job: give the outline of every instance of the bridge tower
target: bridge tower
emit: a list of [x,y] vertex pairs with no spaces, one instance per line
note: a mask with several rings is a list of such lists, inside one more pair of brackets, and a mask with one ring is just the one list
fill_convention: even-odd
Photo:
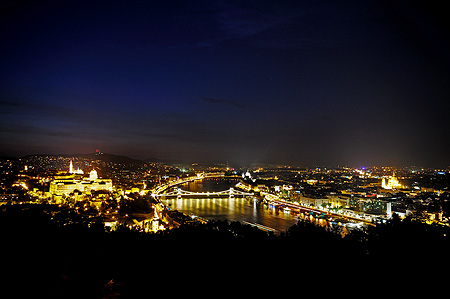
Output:
[[177,199],[182,199],[182,195],[181,190],[180,188],[177,188]]
[[232,187],[230,187],[229,192],[229,196],[230,198],[234,198],[234,188]]

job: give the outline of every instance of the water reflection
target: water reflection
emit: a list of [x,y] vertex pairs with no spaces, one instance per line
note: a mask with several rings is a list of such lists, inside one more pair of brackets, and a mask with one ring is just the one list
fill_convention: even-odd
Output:
[[[327,221],[324,219],[317,218],[305,211],[300,213],[293,211],[287,211],[263,204],[252,198],[243,198],[237,197],[233,198],[225,197],[198,197],[200,198],[186,197],[182,198],[170,197],[166,198],[162,197],[161,200],[171,209],[178,210],[186,214],[199,216],[211,220],[220,220],[239,221],[243,223],[248,222],[269,227],[279,231],[286,230],[300,219],[313,222],[323,226],[327,225]],[[189,182],[179,186],[183,190],[194,192],[212,192],[223,191],[233,187],[237,182],[236,180],[220,179],[205,179],[202,181]],[[166,191],[169,192],[174,190],[172,188]]]
[[224,220],[246,222],[261,224],[280,231],[285,230],[297,222],[297,218],[290,213],[275,210],[257,202],[251,198],[236,198],[222,197],[220,198],[184,198],[180,199],[174,198],[166,198],[161,200],[170,208],[178,210],[184,213],[199,216],[207,219]]

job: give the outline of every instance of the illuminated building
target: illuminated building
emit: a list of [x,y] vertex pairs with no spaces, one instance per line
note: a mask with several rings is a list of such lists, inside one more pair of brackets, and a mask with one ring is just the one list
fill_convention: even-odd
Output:
[[387,189],[401,189],[405,187],[401,184],[400,183],[395,175],[395,172],[394,172],[391,178],[386,182],[386,178],[383,178],[382,181],[382,188]]
[[158,204],[157,204],[153,206],[154,211],[152,219],[145,219],[141,221],[140,222],[135,219],[133,219],[134,222],[136,226],[140,227],[146,232],[157,232],[161,230],[164,230],[165,228],[164,224],[168,224],[167,218],[160,214],[161,212],[157,210],[160,209],[158,210],[164,209]]
[[69,167],[69,173],[72,174],[84,174],[84,172],[80,169],[79,168],[75,169],[73,167],[73,163],[71,159]]
[[157,232],[159,230],[160,226],[159,221],[160,223],[160,217],[159,219],[158,213],[155,205],[154,207],[154,214],[151,224],[152,222],[152,230],[153,232]]
[[373,198],[369,199],[357,198],[350,198],[349,203],[350,207],[353,207],[355,211],[360,212],[371,214],[380,215],[385,215],[390,218],[392,213],[392,207],[391,202],[386,201]]
[[91,181],[94,181],[98,179],[97,171],[94,169],[90,172],[90,176],[89,177]]
[[98,178],[97,171],[94,169],[91,171],[88,178],[83,176],[79,173],[79,169],[73,171],[73,165],[71,160],[69,168],[69,175],[59,175],[54,177],[54,179],[50,183],[50,194],[58,196],[67,195],[77,190],[83,194],[90,192],[93,190],[112,190],[112,179],[104,179]]

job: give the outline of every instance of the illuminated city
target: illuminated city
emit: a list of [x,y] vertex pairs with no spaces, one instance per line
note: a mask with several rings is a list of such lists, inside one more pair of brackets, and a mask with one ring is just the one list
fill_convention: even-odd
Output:
[[[72,209],[91,220],[101,217],[109,231],[122,226],[147,232],[177,228],[189,216],[192,221],[206,222],[210,220],[225,219],[239,221],[277,233],[284,231],[299,220],[313,222],[319,225],[339,227],[344,235],[350,230],[387,222],[395,215],[402,219],[410,217],[429,224],[449,226],[448,169],[421,169],[414,167],[395,169],[391,167],[352,168],[346,167],[328,169],[273,165],[234,168],[224,164],[212,166],[200,166],[196,163],[189,165],[174,165],[136,160],[121,156],[98,152],[84,157],[44,156],[29,156],[17,159],[4,159],[1,166],[3,177],[2,205],[29,204],[46,204],[62,206]],[[215,202],[223,203],[230,214],[225,217],[215,214]],[[242,204],[241,209],[249,209],[249,215],[236,216],[229,205]],[[263,223],[255,223],[257,219],[251,216],[256,212],[269,213],[260,219]],[[176,211],[184,213],[181,219],[177,219]],[[124,159],[128,159],[127,163],[113,162]],[[279,222],[270,227],[269,223],[275,223],[271,216]],[[108,156],[108,164],[102,161]]]
[[[1,6],[0,113],[0,229],[3,293],[15,298],[143,298],[155,296],[204,295],[206,290],[237,290],[237,282],[255,298],[254,290],[309,292],[324,297],[323,290],[360,295],[392,285],[401,292],[425,285],[427,293],[437,290],[429,282],[445,272],[450,252],[450,126],[450,43],[448,37],[449,20],[445,4],[419,1],[246,1],[209,0],[183,1],[9,1]],[[408,282],[400,288],[399,280]]]

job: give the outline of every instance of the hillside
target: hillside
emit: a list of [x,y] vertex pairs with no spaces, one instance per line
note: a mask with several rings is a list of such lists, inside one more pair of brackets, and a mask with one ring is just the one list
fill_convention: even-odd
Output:
[[105,162],[109,162],[121,164],[144,164],[145,162],[141,160],[135,159],[125,156],[106,153],[94,153],[90,154],[76,154],[72,156],[77,156],[81,158],[83,158],[95,160],[99,160]]

